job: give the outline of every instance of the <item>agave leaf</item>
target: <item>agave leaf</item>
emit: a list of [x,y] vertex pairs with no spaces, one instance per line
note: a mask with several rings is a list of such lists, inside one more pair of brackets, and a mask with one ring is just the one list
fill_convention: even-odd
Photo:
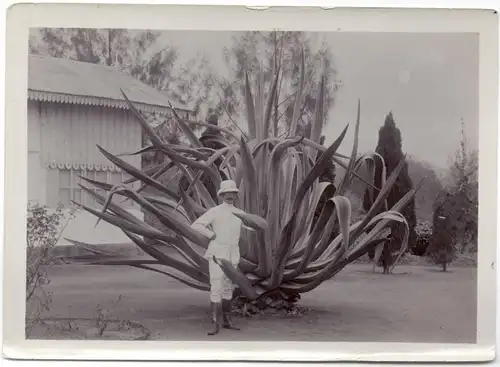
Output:
[[358,98],[357,112],[357,116],[354,135],[354,141],[352,149],[351,156],[346,172],[342,180],[337,189],[337,195],[344,195],[345,191],[350,183],[352,178],[352,173],[355,167],[357,154],[359,138],[360,116],[360,101]]
[[103,250],[101,246],[97,245],[88,244],[83,242],[71,239],[65,237],[65,241],[66,240],[76,246],[84,249],[96,255],[102,255],[112,257],[116,257],[121,256],[117,253]]
[[[318,274],[317,272],[323,269],[330,264],[334,262],[338,262],[341,256],[345,255],[340,245],[341,243],[341,236],[337,236],[332,243],[330,248],[334,248],[334,250],[330,251],[330,255],[326,258],[322,260],[318,260],[313,262],[309,264],[307,268],[302,275],[294,279],[297,283],[306,284],[310,282]],[[360,250],[365,252],[367,246],[377,245],[383,242],[387,241],[387,237],[391,234],[389,229],[387,233],[381,230],[381,233],[372,240],[368,241],[365,247]],[[360,251],[352,251],[347,254],[347,258],[360,252]]]
[[[151,243],[150,244],[151,246],[160,247],[166,247],[175,250],[186,262],[194,267],[199,268],[205,273],[208,274],[208,261],[201,256],[195,251],[189,251],[187,252],[183,250],[189,247],[190,248],[189,244],[185,243],[185,241],[179,240],[184,244],[182,249],[174,244],[161,241],[153,239],[150,239]],[[194,252],[195,256],[192,258],[189,254],[193,255]]]
[[[340,228],[343,245],[342,253],[346,252],[349,245],[349,231],[351,211],[350,201],[346,197],[340,196],[335,196],[327,201],[315,225],[307,247],[298,266],[288,275],[285,281],[295,278],[299,274],[306,268],[313,256],[314,252],[315,246],[325,230],[333,227],[329,224],[330,218],[336,211]],[[326,236],[322,240],[329,240]],[[338,255],[340,258],[341,254]]]
[[142,128],[151,141],[153,145],[160,147],[159,146],[163,145],[163,142],[159,136],[149,124],[139,111],[135,107],[132,103],[128,98],[122,89],[120,90],[128,105],[132,113],[136,118],[140,124]]
[[[174,167],[172,162],[168,162],[162,164],[156,165],[152,167],[145,169],[142,173],[153,178],[158,178],[157,173],[161,170],[166,170],[162,172],[165,173],[170,168]],[[139,179],[135,177],[131,177],[123,181],[123,184],[130,184],[140,180]],[[168,169],[164,169],[167,167],[168,167]]]
[[254,271],[257,267],[257,264],[248,259],[244,257],[241,257],[239,265],[239,267],[243,273],[250,273]]
[[292,119],[290,129],[290,135],[295,137],[296,133],[299,117],[300,111],[302,103],[302,97],[304,89],[305,77],[305,58],[304,51],[302,48],[301,57],[301,64],[299,82],[298,88],[296,92],[296,98],[294,104]]
[[332,201],[328,200],[322,210],[317,221],[314,226],[312,233],[308,235],[304,253],[301,258],[297,266],[290,272],[284,274],[282,281],[286,281],[291,280],[301,273],[305,268],[310,260],[315,244],[317,243],[333,212],[334,204]]
[[251,89],[249,80],[248,73],[245,73],[245,102],[247,114],[247,119],[249,138],[254,140],[256,137],[256,119],[254,102]]
[[97,146],[98,148],[104,156],[114,164],[133,176],[150,185],[154,188],[166,194],[176,200],[179,200],[178,195],[173,192],[167,188],[157,181],[148,176],[144,174],[138,169],[126,162],[121,159],[116,157],[98,145]]
[[322,283],[336,274],[348,264],[354,261],[368,252],[372,248],[382,241],[386,241],[386,239],[377,239],[376,241],[372,241],[371,246],[372,247],[366,246],[360,251],[344,258],[342,260],[335,262],[330,261],[326,267],[318,271],[305,273],[295,278],[292,286],[287,283],[281,284],[280,288],[287,291],[293,290],[294,292],[301,293],[308,292],[316,288]]
[[325,164],[329,164],[331,158],[342,142],[346,134],[348,128],[348,124],[344,129],[340,135],[330,147],[324,152],[322,154],[316,163],[309,172],[306,178],[298,189],[297,192],[296,198],[294,202],[293,211],[296,212],[300,205],[305,194],[316,179],[317,179],[324,169]]
[[[269,178],[268,191],[267,197],[269,201],[267,216],[269,218],[270,226],[270,238],[272,243],[276,243],[278,239],[281,219],[280,214],[282,211],[279,206],[282,201],[279,193],[282,182],[279,180],[283,178],[280,166],[280,162],[282,162],[287,149],[298,145],[302,139],[300,136],[292,139],[287,139],[277,144],[271,153],[269,163],[267,170]],[[285,184],[285,189],[289,187],[289,186]]]
[[107,222],[120,228],[145,237],[150,238],[158,238],[163,240],[167,242],[176,241],[175,237],[173,237],[166,235],[162,232],[150,226],[145,223],[138,224],[130,221],[122,217],[117,215],[113,215],[106,213],[102,213],[97,210],[81,204],[74,202],[72,202],[76,205]]
[[386,203],[386,199],[389,194],[391,189],[405,164],[405,159],[402,159],[395,168],[385,183],[368,212],[364,218],[361,225],[355,229],[353,235],[352,233],[352,238],[355,239],[359,236],[368,222],[375,216],[380,209],[380,207]]
[[280,241],[275,256],[275,262],[271,276],[271,285],[276,286],[278,285],[283,275],[285,263],[293,244],[292,237],[298,211],[303,200],[307,192],[313,183],[319,176],[323,170],[324,165],[328,162],[331,157],[340,145],[347,131],[348,125],[347,125],[341,134],[336,140],[320,157],[298,189],[294,203],[292,212],[293,212],[292,216],[283,229]]
[[179,191],[183,205],[184,208],[187,212],[192,222],[202,215],[206,212],[206,209],[204,208],[189,197],[183,189],[181,188]]
[[205,272],[198,268],[192,266],[169,256],[160,251],[152,246],[149,245],[144,241],[130,232],[124,231],[127,236],[142,250],[149,255],[154,258],[163,265],[173,268],[201,282],[209,282],[208,267],[205,267]]
[[[311,130],[311,140],[315,142],[319,142],[321,134],[322,129],[324,124],[324,111],[325,89],[325,78],[326,77],[322,76],[316,99],[316,103],[313,122]],[[311,150],[311,156],[314,157],[315,159],[315,155],[313,156]]]
[[178,213],[189,223],[190,222],[190,218],[185,208],[180,206],[174,201],[170,199],[162,197],[150,195],[144,195],[144,198],[154,204],[157,204],[165,208]]
[[188,193],[192,188],[196,188],[197,195],[201,201],[199,204],[205,203],[205,207],[212,207],[216,205],[214,200],[203,183],[198,180],[202,175],[199,171],[193,178],[189,171],[189,169],[179,164],[179,168],[184,174],[184,176],[189,180],[190,184],[186,192]]
[[276,98],[277,87],[279,79],[280,72],[280,68],[279,66],[274,75],[274,78],[269,96],[267,101],[264,118],[264,130],[263,139],[266,137],[269,131],[270,127],[270,123],[271,115],[273,104]]
[[245,200],[247,204],[246,206],[251,214],[258,214],[258,200],[259,196],[257,190],[257,182],[256,171],[249,148],[244,139],[240,139],[240,152],[242,161],[242,165],[243,175],[245,182],[246,186],[246,190],[244,191],[246,194]]
[[153,151],[157,151],[158,149],[157,147],[153,146],[147,146],[137,151],[129,153],[121,153],[116,155],[117,157],[128,156],[140,155]]
[[[329,148],[322,145],[317,142],[315,142],[306,137],[304,137],[303,141],[303,145],[304,145],[320,152],[324,152]],[[336,151],[333,157],[340,158],[348,160],[350,159],[350,157]],[[341,161],[343,165],[344,164],[344,168],[348,167],[347,166]]]
[[[113,203],[109,203],[109,208],[112,212],[128,221],[138,225],[146,227],[149,226],[149,229],[155,229],[143,222],[128,211]],[[90,189],[81,184],[78,184],[82,190],[83,190],[89,195],[95,199],[99,204],[103,205],[105,201],[105,197]],[[78,205],[82,205],[79,202]]]
[[256,126],[256,140],[257,142],[261,141],[265,139],[268,133],[264,129],[265,126],[264,121],[264,106],[265,102],[264,81],[265,76],[264,71],[260,70],[257,75],[256,92],[255,96]]
[[134,265],[134,267],[142,269],[160,273],[168,276],[179,281],[184,284],[196,289],[204,291],[210,291],[210,285],[208,284],[197,281],[184,274],[177,274],[169,270],[165,269],[162,270],[143,265]]
[[[162,167],[152,174],[150,175],[153,179],[157,180],[163,175],[175,166],[174,162],[170,162],[163,167]],[[143,191],[143,190],[149,186],[149,184],[145,183],[141,183],[141,187],[137,190],[138,193]],[[164,186],[168,187],[169,184],[176,178],[177,178],[177,172]],[[123,182],[125,183],[123,184],[127,184],[127,180]],[[133,177],[134,182],[137,179]]]
[[139,204],[146,210],[150,211],[154,215],[156,216],[161,223],[178,234],[186,238],[200,246],[207,249],[209,240],[200,234],[188,224],[178,220],[176,216],[164,210],[158,208],[142,196],[138,194],[137,195],[134,191],[130,191],[131,198]]
[[186,136],[194,147],[201,147],[202,145],[201,143],[193,132],[185,122],[181,119],[176,111],[169,102],[169,104],[170,108],[173,113],[176,120],[181,129]]
[[179,164],[184,164],[192,168],[200,169],[204,171],[216,185],[220,184],[221,178],[219,172],[211,167],[209,167],[206,163],[193,160],[185,157],[175,152],[171,149],[165,149],[165,153],[170,159],[176,163],[179,168]]
[[267,231],[268,227],[267,221],[263,218],[259,216],[252,214],[246,213],[242,211],[243,212],[236,212],[232,214],[242,220],[243,224],[246,226],[259,231],[263,231],[263,232]]
[[224,273],[234,284],[238,285],[242,292],[248,299],[253,300],[257,299],[259,295],[256,291],[252,286],[247,278],[241,272],[234,268],[232,264],[228,261],[224,259],[219,259],[214,256],[213,259],[216,264],[220,266]]

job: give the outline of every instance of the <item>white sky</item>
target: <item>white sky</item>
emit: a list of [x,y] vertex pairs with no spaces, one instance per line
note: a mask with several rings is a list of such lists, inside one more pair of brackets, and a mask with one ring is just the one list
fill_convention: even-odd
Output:
[[[478,38],[477,34],[395,33],[350,33],[337,32],[321,34],[333,51],[337,72],[342,85],[324,131],[328,142],[332,142],[347,122],[354,123],[357,99],[361,99],[360,151],[374,150],[378,137],[378,130],[383,123],[387,113],[392,110],[397,125],[401,131],[403,139],[403,150],[408,154],[442,168],[447,166],[449,158],[459,146],[460,136],[460,120],[464,119],[468,143],[471,148],[476,148],[478,140],[478,75],[479,71]],[[222,47],[231,45],[232,32],[167,31],[163,33],[160,44],[171,44],[179,47],[181,61],[193,57],[198,53],[204,53],[210,60],[215,70],[222,74],[227,71],[222,57]],[[348,134],[341,150],[346,154],[352,143],[352,134]]]

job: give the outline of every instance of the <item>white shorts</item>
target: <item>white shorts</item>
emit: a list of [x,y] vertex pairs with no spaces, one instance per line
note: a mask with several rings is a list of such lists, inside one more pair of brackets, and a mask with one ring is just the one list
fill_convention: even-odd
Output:
[[210,290],[210,298],[211,302],[221,302],[221,300],[231,300],[232,298],[234,287],[231,281],[224,273],[220,267],[212,259],[208,261],[209,265],[209,276],[211,289]]

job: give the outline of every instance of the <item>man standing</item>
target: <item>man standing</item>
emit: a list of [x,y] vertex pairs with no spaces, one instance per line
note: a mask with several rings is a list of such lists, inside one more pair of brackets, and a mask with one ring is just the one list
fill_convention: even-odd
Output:
[[[238,330],[232,323],[229,315],[233,293],[233,285],[231,281],[224,273],[220,267],[213,259],[214,257],[230,261],[233,266],[237,267],[240,260],[239,242],[241,229],[243,225],[242,221],[232,213],[244,212],[233,205],[237,197],[238,189],[235,182],[231,180],[226,180],[221,182],[220,190],[216,193],[222,198],[223,203],[210,209],[193,223],[192,227],[211,240],[204,257],[209,261],[210,295],[214,328],[208,335],[214,335],[218,333],[220,328],[222,315],[222,326],[227,329]],[[254,230],[246,226],[244,227],[250,230]]]

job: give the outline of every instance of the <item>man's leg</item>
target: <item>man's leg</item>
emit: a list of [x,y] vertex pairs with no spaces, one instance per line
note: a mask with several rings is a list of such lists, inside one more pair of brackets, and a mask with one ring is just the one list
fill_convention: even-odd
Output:
[[230,279],[224,275],[223,279],[222,284],[223,285],[221,294],[222,302],[222,310],[223,324],[223,328],[233,330],[241,330],[234,326],[231,320],[230,314],[231,310],[232,299],[233,293],[233,285]]
[[220,329],[222,313],[222,300],[221,296],[222,290],[222,278],[223,274],[222,270],[213,260],[209,260],[209,273],[211,289],[210,290],[210,298],[212,311],[212,315],[213,329],[207,335],[214,335],[218,333]]

